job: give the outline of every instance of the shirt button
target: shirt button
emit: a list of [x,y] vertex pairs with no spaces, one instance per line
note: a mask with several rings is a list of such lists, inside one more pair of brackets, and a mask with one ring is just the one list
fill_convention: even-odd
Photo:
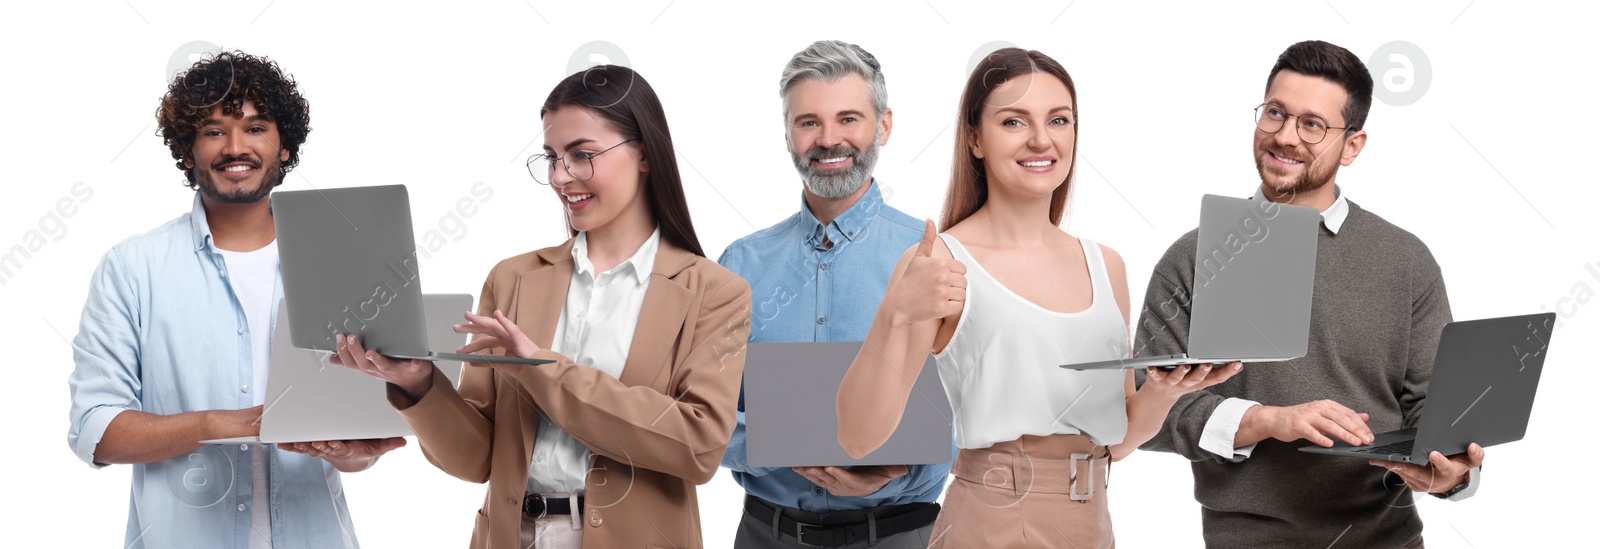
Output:
[[542,454],[535,456],[535,461],[540,462],[544,462],[546,457]]
[[248,451],[249,449],[249,445],[247,444],[242,444],[244,443],[240,444],[240,450],[243,451]]
[[813,490],[814,493],[819,495],[823,493],[823,488],[819,487],[814,487]]
[[219,274],[220,276],[225,278],[227,275],[227,271],[224,269],[219,269]]
[[594,527],[598,527],[602,524],[603,520],[598,510],[591,510],[590,514],[589,523]]
[[821,263],[819,268],[824,271],[828,269],[829,265],[828,263]]
[[820,316],[817,320],[818,325],[825,324],[827,320],[825,316]]
[[248,385],[242,385],[241,388],[241,392],[244,393],[248,393],[249,389]]
[[241,512],[245,511],[247,507],[246,504],[239,504],[237,507],[238,511],[242,511]]
[[237,330],[237,333],[242,334],[246,333],[246,329],[244,326],[240,326]]

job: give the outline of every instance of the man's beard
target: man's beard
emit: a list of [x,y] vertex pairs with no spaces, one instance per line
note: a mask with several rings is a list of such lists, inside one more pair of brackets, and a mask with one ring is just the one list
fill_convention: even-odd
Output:
[[[259,160],[248,156],[229,157],[225,156],[217,161],[212,169],[195,169],[197,188],[204,196],[217,203],[230,204],[249,204],[257,202],[268,196],[281,181],[283,174],[280,163],[275,156],[272,163],[263,166]],[[238,189],[225,193],[219,187],[213,179],[213,169],[217,166],[235,162],[241,160],[252,163],[255,168],[263,169],[262,179],[254,189]]]
[[[879,152],[878,138],[881,133],[881,128],[867,150],[861,151],[850,145],[845,143],[826,149],[815,147],[803,154],[791,152],[791,157],[806,187],[812,193],[824,199],[838,199],[847,197],[859,190],[872,176],[872,171],[878,158]],[[850,155],[853,159],[851,167],[842,173],[831,174],[821,172],[812,168],[811,161],[825,158],[832,158]]]
[[[1319,170],[1316,165],[1322,156],[1314,157],[1304,163],[1305,168],[1301,172],[1298,177],[1293,178],[1287,186],[1278,186],[1268,182],[1267,172],[1269,161],[1267,151],[1281,152],[1273,147],[1266,149],[1258,149],[1256,159],[1258,174],[1263,182],[1274,191],[1280,195],[1295,196],[1317,190],[1328,184],[1334,177],[1338,167],[1336,163]],[[1323,153],[1332,153],[1336,152],[1330,149]]]

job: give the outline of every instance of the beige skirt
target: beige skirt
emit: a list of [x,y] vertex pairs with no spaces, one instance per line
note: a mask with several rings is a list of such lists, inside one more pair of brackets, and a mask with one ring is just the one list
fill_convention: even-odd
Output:
[[952,468],[953,479],[948,486],[941,512],[933,528],[930,549],[1013,548],[1111,549],[1115,546],[1106,495],[1106,481],[1110,465],[1109,449],[1094,444],[1087,435],[1054,435],[1046,437],[1027,436],[979,450],[960,449]]

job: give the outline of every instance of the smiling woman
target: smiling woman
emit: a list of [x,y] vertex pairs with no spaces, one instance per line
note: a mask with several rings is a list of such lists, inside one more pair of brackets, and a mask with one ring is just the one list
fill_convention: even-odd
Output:
[[564,243],[503,260],[488,274],[477,311],[456,331],[477,336],[459,352],[485,351],[552,361],[535,367],[464,364],[458,388],[428,362],[391,360],[363,351],[358,341],[342,341],[338,362],[389,382],[389,399],[416,433],[428,460],[455,477],[489,485],[473,531],[472,547],[538,547],[542,549],[660,546],[695,548],[703,546],[694,486],[711,480],[733,431],[750,316],[751,292],[744,280],[704,257],[688,213],[662,106],[647,81],[629,69],[606,64],[572,75],[556,86],[540,111],[546,128],[544,151],[529,160],[530,176],[554,190],[574,236]]
[[960,102],[954,164],[939,236],[928,220],[922,242],[903,254],[862,348],[842,382],[837,396],[838,440],[845,451],[858,459],[880,448],[899,423],[928,352],[932,351],[953,410],[958,453],[930,547],[1113,547],[1112,530],[1105,489],[1109,465],[1151,438],[1178,395],[1227,380],[1239,368],[1188,368],[1169,374],[1154,371],[1137,392],[1131,371],[1073,372],[1050,365],[1127,357],[1129,300],[1123,261],[1113,250],[1059,229],[1072,180],[1078,133],[1076,87],[1063,67],[1041,52],[1007,48],[991,53],[973,70]]

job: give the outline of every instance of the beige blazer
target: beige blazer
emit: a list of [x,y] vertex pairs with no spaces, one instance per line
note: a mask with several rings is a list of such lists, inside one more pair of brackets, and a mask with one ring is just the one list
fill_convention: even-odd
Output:
[[556,363],[522,368],[514,380],[487,367],[464,365],[458,390],[435,368],[432,389],[414,404],[391,384],[388,399],[412,427],[428,460],[455,477],[488,485],[483,507],[477,513],[471,547],[511,548],[520,546],[521,508],[540,410],[592,451],[584,516],[583,548],[627,547],[696,548],[703,547],[695,487],[712,479],[733,431],[750,321],[751,293],[747,282],[713,262],[662,240],[623,371],[618,379],[549,350],[573,271],[571,239],[562,245],[505,259],[490,272],[481,294],[479,314],[501,310],[543,349],[536,356]]

